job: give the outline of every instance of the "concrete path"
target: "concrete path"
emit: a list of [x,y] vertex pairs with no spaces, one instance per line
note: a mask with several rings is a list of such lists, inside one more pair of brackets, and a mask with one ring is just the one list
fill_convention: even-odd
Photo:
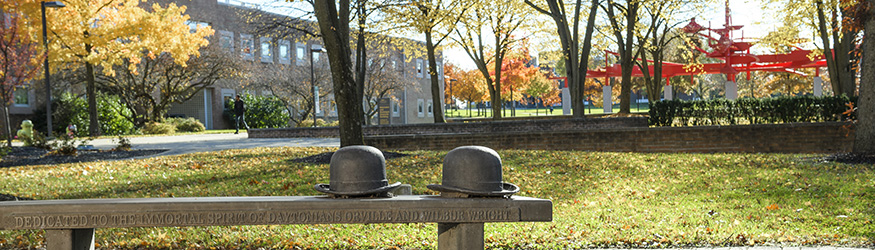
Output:
[[[129,137],[132,145],[132,149],[164,149],[169,150],[163,153],[148,157],[184,154],[199,152],[217,151],[231,149],[240,149],[260,147],[339,147],[340,143],[338,138],[248,138],[247,133],[233,134],[207,134],[141,137]],[[102,150],[115,148],[118,144],[117,139],[97,139],[89,142],[88,144]],[[20,143],[14,143],[14,146],[20,146]]]

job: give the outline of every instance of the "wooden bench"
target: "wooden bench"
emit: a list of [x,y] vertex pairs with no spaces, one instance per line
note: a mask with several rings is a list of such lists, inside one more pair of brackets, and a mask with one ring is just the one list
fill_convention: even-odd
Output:
[[509,198],[454,198],[425,195],[404,195],[391,198],[368,198],[338,199],[315,196],[224,197],[109,199],[86,199],[0,202],[0,230],[45,229],[47,249],[93,249],[94,228],[166,227],[244,225],[323,224],[417,223],[438,223],[438,249],[484,249],[483,224],[489,222],[548,222],[552,220],[552,204],[549,200],[516,196]]

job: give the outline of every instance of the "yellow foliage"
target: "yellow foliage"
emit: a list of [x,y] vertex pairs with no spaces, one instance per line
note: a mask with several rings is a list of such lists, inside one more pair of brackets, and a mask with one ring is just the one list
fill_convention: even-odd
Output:
[[[199,56],[198,50],[208,44],[206,37],[215,33],[210,27],[198,27],[194,32],[190,32],[190,28],[186,23],[190,16],[183,14],[187,8],[173,3],[163,6],[154,3],[149,10],[139,7],[140,0],[67,0],[64,8],[51,8],[46,11],[50,42],[49,47],[49,56],[52,67],[78,67],[85,62],[101,66],[105,74],[113,75],[112,66],[121,64],[125,60],[131,60],[131,70],[136,69],[136,63],[143,56],[165,53],[173,55],[175,62],[183,66],[190,56]],[[40,0],[21,0],[19,4],[24,15],[34,17],[41,17]],[[36,38],[41,37],[42,25],[33,25],[33,18],[21,25],[25,32]]]

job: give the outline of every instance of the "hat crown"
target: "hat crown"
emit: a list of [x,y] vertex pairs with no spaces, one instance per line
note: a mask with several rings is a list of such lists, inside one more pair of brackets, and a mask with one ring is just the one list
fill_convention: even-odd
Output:
[[442,185],[449,187],[485,192],[503,191],[502,178],[502,165],[500,157],[497,152],[490,148],[479,146],[463,146],[452,150],[444,157],[442,176]]
[[385,163],[385,159],[382,153],[379,149],[369,146],[348,146],[340,149],[332,155],[330,163],[330,190],[338,192],[366,192],[388,186],[388,181],[386,177]]

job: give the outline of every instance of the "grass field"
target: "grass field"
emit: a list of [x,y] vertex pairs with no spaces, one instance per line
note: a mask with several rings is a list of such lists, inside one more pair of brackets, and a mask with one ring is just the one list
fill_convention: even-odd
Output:
[[[534,223],[491,223],[486,225],[485,240],[488,248],[565,249],[605,247],[636,247],[659,248],[714,245],[727,246],[775,244],[792,245],[872,246],[875,238],[875,166],[819,162],[810,155],[756,154],[660,154],[499,150],[503,160],[505,181],[519,185],[522,190],[519,195],[553,200],[554,221]],[[158,197],[319,195],[311,186],[329,181],[328,164],[291,163],[291,159],[334,150],[330,148],[260,148],[122,161],[19,167],[0,169],[0,193],[44,199]],[[233,249],[277,248],[328,249],[435,249],[437,233],[436,224],[374,224],[370,225],[317,225],[102,229],[95,231],[98,248]],[[409,156],[387,160],[388,180],[412,184],[414,194],[433,194],[424,186],[440,182],[441,164],[445,151],[412,151]],[[43,248],[42,231],[0,231],[0,248]]]

